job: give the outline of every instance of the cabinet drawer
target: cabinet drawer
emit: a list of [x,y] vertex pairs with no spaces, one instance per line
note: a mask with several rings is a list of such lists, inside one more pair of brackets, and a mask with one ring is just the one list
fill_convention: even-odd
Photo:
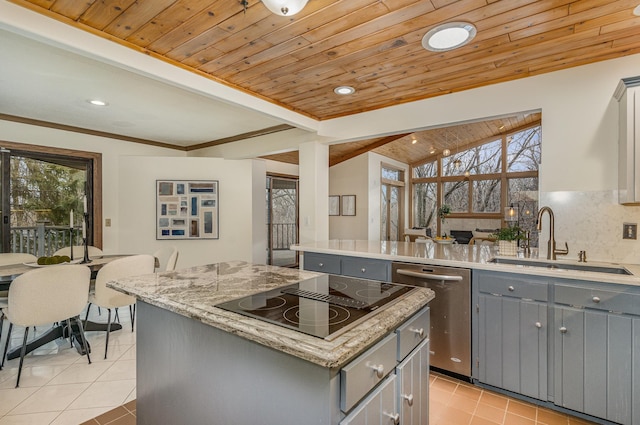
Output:
[[426,308],[416,314],[396,330],[398,340],[397,361],[400,362],[417,346],[424,340],[429,337],[430,321],[430,312],[429,308]]
[[342,274],[347,276],[390,282],[390,275],[391,263],[388,261],[357,258],[350,258],[342,257]]
[[548,285],[546,282],[526,279],[519,276],[515,277],[507,275],[503,276],[495,274],[481,274],[478,279],[478,290],[481,292],[499,295],[509,296],[540,301],[548,301]]
[[341,274],[340,261],[340,257],[326,254],[312,253],[304,253],[304,269],[306,270],[334,274]]
[[632,287],[614,285],[610,288],[601,286],[588,286],[584,287],[571,285],[555,284],[555,302],[568,305],[629,314],[640,315],[640,287],[632,292]]
[[343,412],[347,412],[354,406],[373,388],[388,374],[394,370],[396,363],[397,337],[395,333],[392,333],[346,366],[340,372],[340,384],[341,388],[340,397],[340,407]]

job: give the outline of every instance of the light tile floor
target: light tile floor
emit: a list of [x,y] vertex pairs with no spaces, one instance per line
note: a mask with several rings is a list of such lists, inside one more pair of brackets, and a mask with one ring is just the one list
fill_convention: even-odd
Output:
[[[5,362],[5,368],[0,371],[0,425],[27,424],[54,425],[102,424],[125,425],[134,423],[135,415],[136,360],[135,335],[131,330],[127,309],[121,309],[122,330],[111,333],[108,360],[103,359],[105,339],[105,332],[88,332],[87,337],[92,346],[92,365],[87,364],[86,356],[81,356],[69,346],[68,340],[58,340],[48,344],[26,357],[20,387],[14,389],[19,359]],[[430,425],[585,425],[589,422],[501,395],[437,373],[432,373],[430,377]],[[12,346],[22,342],[23,328],[13,327]],[[91,311],[90,319],[99,322],[106,320],[106,313],[99,317],[95,306]],[[8,326],[6,320],[0,347],[3,348]],[[37,330],[39,334],[48,330],[44,327]]]
[[[105,332],[87,332],[87,338],[91,345],[91,356],[92,364],[88,365],[86,356],[80,356],[74,348],[70,348],[68,339],[51,342],[28,355],[25,359],[19,388],[15,388],[19,359],[8,361],[0,372],[0,425],[25,424],[52,425],[77,425],[102,414],[135,399],[136,367],[135,332],[131,332],[128,308],[119,310],[123,329],[110,334],[108,358],[104,360]],[[21,344],[24,329],[14,326],[10,347]],[[98,322],[106,322],[106,311],[100,317],[94,305],[89,319]],[[4,350],[4,343],[9,326],[5,319],[0,346]],[[46,326],[36,329],[39,335],[50,328]]]

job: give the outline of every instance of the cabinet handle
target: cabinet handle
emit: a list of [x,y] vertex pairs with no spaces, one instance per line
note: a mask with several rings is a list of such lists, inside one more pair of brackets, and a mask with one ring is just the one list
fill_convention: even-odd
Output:
[[365,267],[364,269],[363,267],[361,270],[362,273],[365,273],[366,271]]
[[377,377],[380,379],[384,377],[384,365],[380,364],[382,365],[375,366],[377,365],[372,365],[368,366],[371,367],[375,372]]
[[319,267],[323,267],[325,265],[323,263],[319,263],[318,265]]
[[592,300],[594,303],[598,303],[600,302],[600,298],[596,296],[595,295],[592,299]]
[[390,418],[392,422],[394,425],[398,425],[399,424],[400,416],[398,413],[390,413],[384,412],[384,415]]
[[402,397],[403,398],[407,401],[409,407],[413,406],[413,404],[414,398],[412,394],[407,395],[403,394]]
[[567,328],[563,326],[559,328],[560,332],[560,333],[564,334],[567,333]]
[[515,290],[514,286],[509,286],[508,289],[511,293],[512,292]]
[[420,338],[424,338],[424,330],[423,328],[417,329],[410,328],[409,330],[412,332],[416,333]]
[[542,326],[541,322],[536,322],[535,325],[537,328],[541,328]]

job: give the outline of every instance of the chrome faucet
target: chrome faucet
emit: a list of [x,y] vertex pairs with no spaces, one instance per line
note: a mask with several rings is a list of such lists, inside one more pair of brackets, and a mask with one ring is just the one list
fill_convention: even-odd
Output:
[[540,231],[542,230],[542,217],[545,211],[549,214],[550,224],[550,229],[547,254],[547,259],[556,260],[556,255],[567,255],[569,251],[567,243],[565,241],[565,249],[556,249],[556,242],[554,236],[554,214],[551,208],[546,205],[539,210],[537,218],[537,230]]

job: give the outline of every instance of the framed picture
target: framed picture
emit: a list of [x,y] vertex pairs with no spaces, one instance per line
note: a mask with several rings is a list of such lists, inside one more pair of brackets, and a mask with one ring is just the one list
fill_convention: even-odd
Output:
[[356,195],[342,195],[342,201],[341,210],[343,216],[356,216]]
[[219,194],[218,181],[212,181],[156,180],[156,239],[219,239]]
[[329,216],[339,216],[340,214],[340,196],[336,195],[334,196],[329,196]]

